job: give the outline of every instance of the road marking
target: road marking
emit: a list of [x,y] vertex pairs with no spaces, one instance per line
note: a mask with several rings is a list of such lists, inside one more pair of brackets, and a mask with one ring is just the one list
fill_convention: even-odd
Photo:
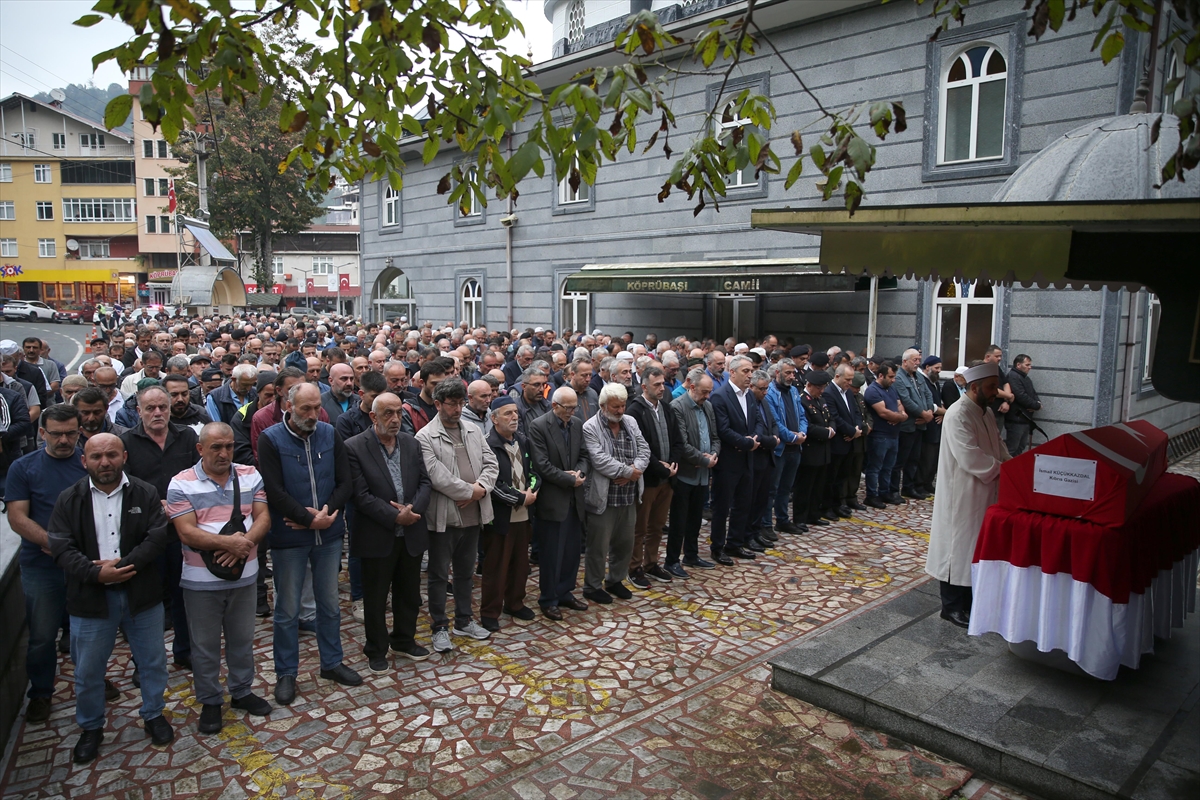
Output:
[[[833,577],[850,576],[854,582],[867,588],[880,588],[889,584],[893,581],[892,576],[884,570],[872,567],[862,567],[861,569],[824,562],[811,557],[794,555],[778,549],[767,549],[766,555],[775,556],[794,563],[799,563],[814,567],[826,572]],[[872,573],[878,577],[871,577]]]
[[778,632],[779,625],[773,622],[756,620],[741,614],[729,614],[707,606],[656,590],[642,590],[638,595],[650,600],[656,600],[694,617],[713,623],[714,627],[712,633],[719,636],[725,634],[731,626],[761,633],[765,636],[771,636]]
[[913,530],[885,524],[859,518],[851,517],[849,522],[900,533],[928,542],[930,538],[928,533]]
[[[542,677],[525,665],[498,652],[489,645],[465,642],[458,647],[463,652],[482,661],[527,687],[530,691],[522,698],[533,712],[533,706],[548,704],[548,716],[557,718],[580,720],[604,711],[612,703],[612,691],[595,680],[563,677],[552,679]],[[577,711],[566,711],[570,708],[581,709]]]

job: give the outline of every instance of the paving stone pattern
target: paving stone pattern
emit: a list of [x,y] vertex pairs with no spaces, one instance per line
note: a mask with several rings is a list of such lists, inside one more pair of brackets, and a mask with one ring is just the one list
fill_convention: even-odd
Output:
[[[49,722],[19,725],[0,785],[2,798],[244,798],[497,797],[564,800],[617,797],[728,798],[935,798],[957,793],[975,800],[1010,800],[1020,795],[972,776],[968,769],[769,689],[767,658],[792,646],[796,638],[922,580],[932,501],[857,516],[804,536],[782,536],[778,548],[750,563],[708,571],[694,570],[691,578],[636,592],[633,600],[566,614],[565,622],[502,620],[503,630],[486,642],[456,640],[456,652],[418,664],[395,658],[390,674],[372,675],[361,652],[362,626],[349,616],[348,584],[343,583],[342,635],[348,664],[364,674],[365,685],[348,689],[320,678],[315,637],[302,636],[297,702],[261,720],[225,708],[226,726],[218,736],[198,735],[198,709],[189,673],[171,668],[166,713],[178,736],[167,749],[154,748],[143,733],[128,647],[119,643],[108,669],[123,694],[110,708],[99,760],[80,768],[70,762],[75,738],[71,661],[63,656]],[[274,683],[269,620],[258,620],[256,693],[270,697]],[[428,618],[422,615],[418,639],[428,645]],[[530,603],[536,599],[536,566],[530,581]],[[1195,475],[1200,458],[1185,465]]]

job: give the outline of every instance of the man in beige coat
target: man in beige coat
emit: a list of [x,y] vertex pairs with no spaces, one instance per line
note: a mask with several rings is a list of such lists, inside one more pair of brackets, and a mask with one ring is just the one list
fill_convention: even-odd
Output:
[[429,612],[432,619],[433,649],[439,653],[453,650],[446,612],[446,596],[449,572],[452,566],[455,615],[453,635],[483,640],[491,634],[472,618],[472,591],[481,527],[492,522],[493,514],[490,495],[498,476],[498,463],[494,452],[487,444],[478,426],[459,422],[466,399],[466,388],[460,380],[446,380],[439,383],[432,394],[437,413],[416,435],[433,490],[426,518],[429,535],[429,554],[427,591]]
[[996,364],[982,363],[965,372],[967,388],[961,402],[954,403],[944,416],[937,474],[937,492],[935,496],[926,572],[939,580],[942,605],[941,618],[964,628],[968,627],[971,607],[971,566],[976,543],[987,508],[996,502],[1001,464],[1011,458],[999,434],[993,413],[988,406],[997,397],[1000,375]]

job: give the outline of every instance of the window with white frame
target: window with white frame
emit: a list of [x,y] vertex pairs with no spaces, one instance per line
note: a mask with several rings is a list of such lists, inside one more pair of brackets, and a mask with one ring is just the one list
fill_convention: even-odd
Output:
[[[479,200],[474,191],[470,189],[464,193],[459,202],[459,216],[465,218],[474,217],[478,217],[482,215],[482,207]],[[477,169],[474,165],[463,169],[464,179],[464,183],[474,181],[477,173]]]
[[169,215],[159,215],[159,232],[168,234],[172,232],[172,217]]
[[35,183],[51,183],[51,164],[34,164],[34,177]]
[[1005,112],[1007,88],[1007,66],[1004,55],[994,45],[983,43],[970,46],[949,62],[942,85],[941,98],[939,164],[998,159],[1004,155]]
[[[1186,64],[1180,51],[1174,46],[1168,46],[1167,51],[1167,63],[1164,75],[1162,104],[1160,109],[1165,113],[1173,113],[1174,105],[1184,97],[1186,81]],[[1168,84],[1178,79],[1178,84],[1168,93]]]
[[158,159],[166,159],[171,157],[169,143],[164,138],[156,141],[157,155]]
[[[591,188],[583,179],[579,172],[578,156],[572,158],[571,169],[559,184],[559,204],[563,205],[575,203],[585,203],[589,201]],[[576,176],[578,183],[576,187],[571,186],[572,175]]]
[[18,250],[17,239],[13,238],[4,238],[0,240],[0,257],[14,258],[18,257]]
[[150,139],[142,139],[143,158],[154,158],[154,140]]
[[168,178],[144,178],[144,192],[146,196],[168,196],[170,188],[170,183]]
[[65,150],[66,148],[67,137],[66,133],[52,133],[52,148],[55,150]]
[[53,205],[51,201],[36,201],[36,218],[40,221],[54,220]]
[[585,331],[589,329],[590,294],[581,292],[567,291],[567,281],[563,280],[560,289],[560,315],[559,328],[564,329],[569,329],[577,331]]
[[461,292],[461,310],[460,319],[466,321],[469,328],[474,328],[482,324],[482,292],[480,282],[472,277],[463,282]]
[[144,178],[144,194],[147,196],[155,196],[157,183],[156,179],[152,178]]
[[151,234],[157,233],[157,216],[151,215],[145,217],[145,229],[146,233]]
[[37,131],[34,129],[26,129],[23,133],[19,132],[12,134],[13,138],[25,148],[36,148],[37,144]]
[[1158,336],[1161,313],[1161,305],[1158,297],[1152,293],[1148,293],[1144,316],[1142,333],[1143,341],[1143,348],[1142,383],[1150,383],[1152,379],[1152,371]]
[[995,304],[993,288],[989,283],[960,280],[948,280],[938,284],[935,295],[931,352],[938,353],[942,360],[943,371],[949,374],[959,367],[982,357],[986,348],[993,340],[993,327]]
[[395,226],[400,224],[400,192],[389,185],[385,187],[383,203],[382,225],[386,227]]
[[135,222],[135,206],[133,198],[72,198],[63,200],[64,222]]
[[38,238],[39,253],[39,257],[46,258],[51,258],[56,257],[56,240],[53,238]]
[[13,201],[0,201],[0,220],[10,221],[15,220],[15,206]]
[[272,275],[282,275],[284,272],[284,258],[280,255],[272,255]]
[[80,134],[80,143],[81,149],[105,149],[105,135],[96,133],[86,134]]
[[583,39],[586,25],[585,3],[584,0],[574,0],[568,8],[567,17],[567,41],[572,44],[580,43]]
[[313,256],[311,274],[314,275],[329,275],[333,273],[333,256]]
[[110,241],[107,239],[81,239],[79,242],[79,251],[81,259],[93,259],[110,258]]
[[[743,135],[748,132],[748,127],[752,125],[752,120],[740,116],[736,101],[727,104],[723,110],[718,120],[718,139],[723,145],[732,138],[736,130],[741,129]],[[745,186],[758,185],[753,165],[748,165],[740,169],[736,169],[726,177],[726,188],[736,188]]]
[[7,162],[2,162],[0,165],[0,182],[12,182],[12,178],[11,163]]

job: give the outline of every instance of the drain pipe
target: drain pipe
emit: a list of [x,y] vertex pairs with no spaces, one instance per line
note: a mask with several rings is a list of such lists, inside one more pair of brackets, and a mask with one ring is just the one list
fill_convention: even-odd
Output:
[[879,276],[872,274],[870,278],[867,341],[866,355],[871,356],[876,354],[877,325],[878,305]]
[[[509,224],[504,226],[506,242],[506,276],[507,298],[507,324],[506,331],[512,331],[514,322],[514,288],[513,265],[513,225]],[[511,191],[507,198],[506,215],[511,219],[514,205]],[[511,132],[508,136],[508,158],[512,158],[512,135]]]
[[1132,394],[1134,390],[1135,383],[1133,374],[1135,369],[1134,356],[1134,349],[1139,325],[1136,300],[1137,294],[1126,287],[1122,287],[1121,291],[1126,294],[1126,329],[1123,343],[1124,351],[1124,364],[1121,401],[1121,422],[1129,422],[1132,403]]

